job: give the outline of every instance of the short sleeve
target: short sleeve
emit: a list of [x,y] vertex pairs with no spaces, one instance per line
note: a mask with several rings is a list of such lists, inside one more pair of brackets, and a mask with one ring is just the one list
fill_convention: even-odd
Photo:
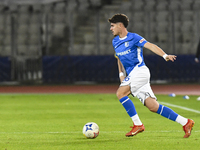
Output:
[[147,43],[146,39],[141,36],[137,34],[135,34],[134,37],[135,45],[139,47],[144,47],[144,44]]

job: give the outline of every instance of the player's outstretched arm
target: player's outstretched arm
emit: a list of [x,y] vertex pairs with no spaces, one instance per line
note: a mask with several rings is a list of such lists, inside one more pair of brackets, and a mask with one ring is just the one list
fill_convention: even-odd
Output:
[[174,62],[175,61],[177,56],[173,55],[168,55],[160,48],[156,45],[148,42],[144,44],[144,47],[150,50],[156,54],[162,57],[167,61],[171,61]]

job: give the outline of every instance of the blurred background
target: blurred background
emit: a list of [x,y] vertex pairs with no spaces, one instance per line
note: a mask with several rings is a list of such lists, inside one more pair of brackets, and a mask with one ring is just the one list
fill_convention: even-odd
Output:
[[156,44],[160,47],[168,54],[177,54],[177,62],[165,62],[162,58],[157,56],[148,50],[144,49],[145,64],[150,68],[151,74],[151,83],[200,83],[200,64],[194,61],[196,51],[199,40],[200,26],[200,0],[0,0],[0,84],[63,84],[86,83],[119,83],[117,65],[112,44],[113,35],[110,31],[110,25],[107,20],[117,13],[124,13],[129,17],[130,21],[128,28],[130,32],[138,33],[148,41]]

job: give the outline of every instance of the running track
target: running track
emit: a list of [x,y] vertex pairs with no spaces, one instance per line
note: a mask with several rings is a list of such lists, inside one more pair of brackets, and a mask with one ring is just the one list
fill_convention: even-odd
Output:
[[[118,85],[65,85],[49,86],[45,86],[41,85],[43,86],[0,86],[0,93],[116,93],[116,91],[118,87]],[[155,94],[167,94],[174,93],[178,95],[200,95],[200,85],[195,84],[193,85],[183,84],[181,85],[153,85],[151,86]]]

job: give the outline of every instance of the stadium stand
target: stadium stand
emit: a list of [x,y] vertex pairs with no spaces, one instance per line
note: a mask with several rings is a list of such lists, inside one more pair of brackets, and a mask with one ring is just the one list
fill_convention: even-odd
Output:
[[[198,41],[194,40],[192,41],[189,39],[198,39],[198,34],[192,34],[197,32],[199,22],[197,9],[200,4],[198,0],[190,0],[192,1],[184,0],[158,0],[160,1],[152,0],[142,0],[138,1],[134,0],[121,0],[109,1],[97,0],[93,1],[87,0],[69,0],[65,1],[61,1],[44,4],[45,3],[37,4],[20,4],[16,2],[8,7],[0,4],[0,11],[5,14],[0,15],[0,21],[1,25],[0,33],[11,34],[11,12],[16,14],[15,18],[16,24],[16,37],[18,37],[17,44],[17,48],[19,44],[26,45],[26,44],[34,46],[41,43],[35,38],[46,40],[48,44],[48,51],[45,53],[68,54],[70,53],[66,49],[77,47],[74,45],[87,44],[94,46],[98,44],[107,44],[110,40],[109,24],[107,23],[107,19],[116,13],[124,13],[128,15],[130,19],[130,23],[128,30],[135,32],[145,37],[152,42],[158,44],[162,47],[162,45],[170,45],[173,39],[181,44],[184,44],[190,40],[193,44]],[[53,52],[54,45],[59,45],[62,46],[56,50],[59,52]],[[2,43],[7,44],[10,42],[7,37],[3,39]],[[178,55],[178,49],[168,50]],[[74,37],[71,39],[66,37],[66,33],[70,34]],[[96,52],[91,52],[91,54],[99,54],[93,49]],[[77,52],[71,52],[70,54],[78,54]],[[43,31],[40,34],[41,27]],[[46,28],[48,24],[48,30]],[[109,37],[109,40],[105,39]],[[5,46],[1,46],[2,49]],[[103,55],[102,51],[100,55]],[[93,15],[86,15],[91,14]]]
[[[113,55],[114,51],[111,43],[113,36],[110,31],[110,26],[107,19],[116,13],[125,13],[130,19],[129,31],[138,33],[149,41],[156,44],[162,48],[168,53],[171,53],[179,55],[184,54],[193,54],[196,52],[196,48],[199,38],[200,25],[199,16],[200,0],[113,0],[51,0],[47,1],[15,0],[2,0],[0,3],[0,38],[1,42],[0,47],[0,56],[12,56],[13,54],[17,54],[17,56],[28,56],[40,57],[43,55],[64,55],[85,56],[94,55]],[[145,56],[152,53],[149,51],[144,51]]]

